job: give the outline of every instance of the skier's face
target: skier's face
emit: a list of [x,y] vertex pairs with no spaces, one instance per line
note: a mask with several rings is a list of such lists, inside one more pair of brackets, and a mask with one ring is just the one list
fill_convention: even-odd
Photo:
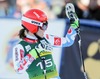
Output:
[[43,38],[45,30],[43,30],[40,28],[39,28],[37,33],[36,33],[39,37]]

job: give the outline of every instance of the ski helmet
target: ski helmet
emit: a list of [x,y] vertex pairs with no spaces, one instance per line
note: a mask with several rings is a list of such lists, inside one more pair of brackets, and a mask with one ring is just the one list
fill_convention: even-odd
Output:
[[28,10],[27,12],[23,14],[22,19],[22,25],[28,30],[32,33],[36,33],[37,32],[39,27],[43,30],[46,30],[48,24],[47,19],[47,18],[46,14],[42,11],[38,9],[30,9],[32,10]]

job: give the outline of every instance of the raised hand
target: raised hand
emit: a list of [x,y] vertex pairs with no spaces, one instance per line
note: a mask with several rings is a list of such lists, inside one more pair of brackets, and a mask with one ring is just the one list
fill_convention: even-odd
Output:
[[75,11],[74,5],[71,3],[67,3],[65,7],[66,9],[66,16],[69,18],[71,27],[73,27],[75,29],[79,28],[79,20]]

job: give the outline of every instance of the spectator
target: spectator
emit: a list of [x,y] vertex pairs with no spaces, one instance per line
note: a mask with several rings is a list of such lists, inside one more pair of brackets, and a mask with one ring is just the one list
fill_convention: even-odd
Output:
[[76,12],[77,14],[80,19],[91,19],[90,13],[89,10],[89,6],[90,0],[76,0],[75,6]]
[[3,17],[7,15],[7,11],[8,3],[6,0],[0,0],[0,17]]
[[69,2],[73,3],[73,0],[64,0],[64,4],[60,13],[60,14],[57,15],[57,18],[66,18],[65,9],[66,2],[67,3],[71,3]]
[[55,15],[51,12],[53,11],[50,11],[49,7],[51,6],[48,6],[46,2],[44,1],[46,0],[17,0],[16,5],[17,3],[17,5],[21,10],[22,14],[26,12],[28,10],[32,8],[35,8],[40,9],[46,12],[48,14],[46,15],[50,17],[48,18],[55,18]]
[[91,16],[91,19],[96,20],[100,20],[100,8],[97,2],[98,1],[100,0],[90,0],[89,8]]
[[[90,19],[89,6],[90,0],[65,0],[65,4],[71,2],[72,4],[73,2],[75,7],[76,13],[80,19]],[[66,17],[65,12],[65,5],[64,5],[61,12],[58,16],[58,18],[65,18]]]
[[0,0],[0,17],[7,18],[7,17],[14,18],[15,10],[16,10],[15,7],[16,6],[15,3],[17,1],[13,0],[14,1],[10,0]]

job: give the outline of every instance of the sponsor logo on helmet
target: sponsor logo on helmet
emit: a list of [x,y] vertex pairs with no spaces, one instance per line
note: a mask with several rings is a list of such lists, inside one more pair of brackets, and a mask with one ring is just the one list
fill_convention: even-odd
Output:
[[32,21],[30,22],[36,25],[39,25],[40,27],[41,23],[34,21]]
[[40,17],[36,12],[32,12],[39,18]]

